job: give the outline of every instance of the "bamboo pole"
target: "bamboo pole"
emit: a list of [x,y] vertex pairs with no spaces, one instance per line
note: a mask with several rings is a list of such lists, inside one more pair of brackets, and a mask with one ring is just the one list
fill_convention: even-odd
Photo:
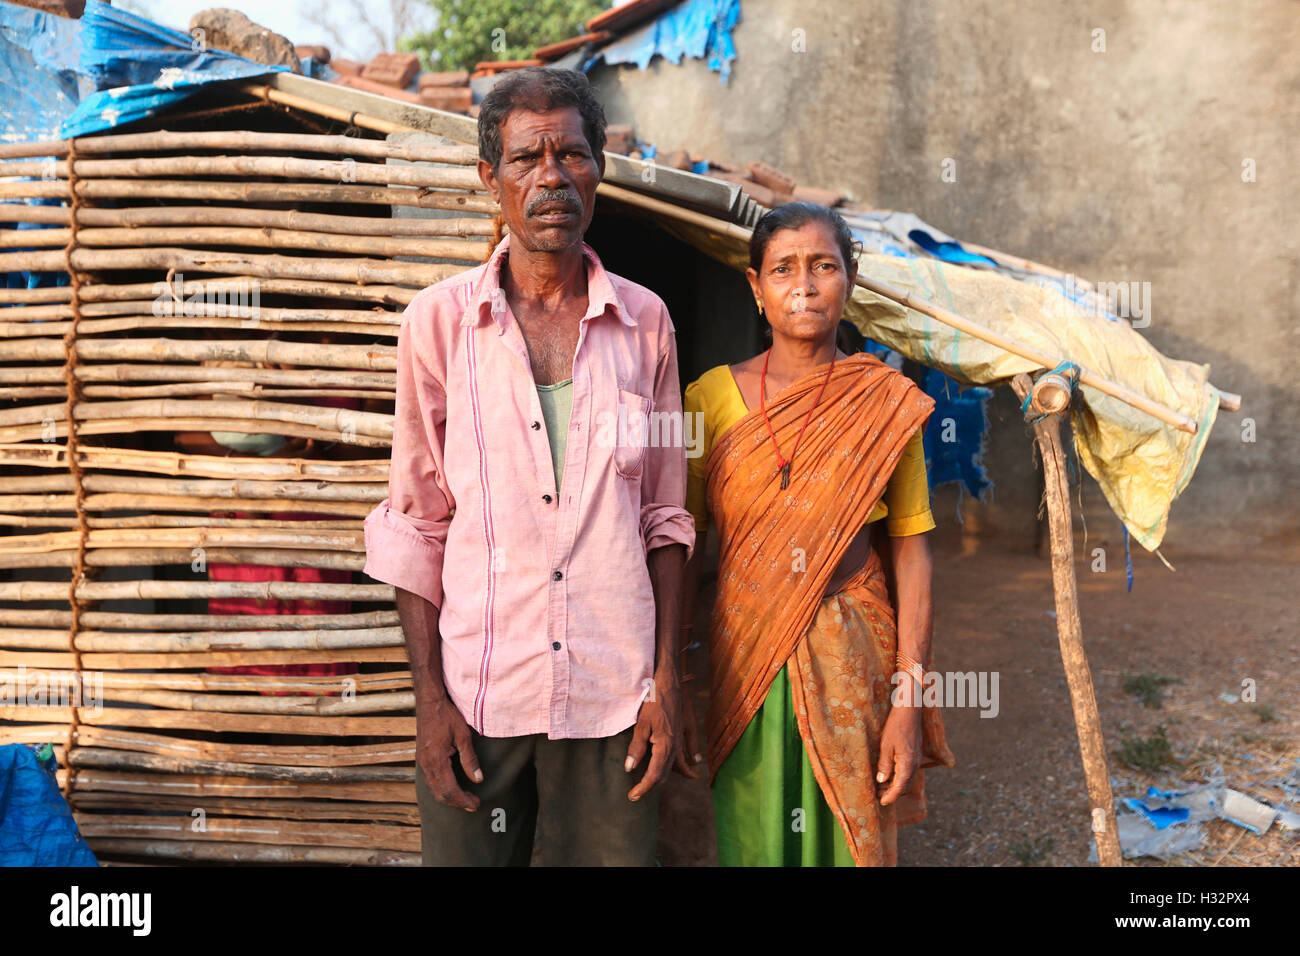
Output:
[[[241,318],[193,317],[160,317],[145,313],[138,316],[80,321],[78,331],[82,336],[143,329],[163,330],[178,329],[193,329],[200,319],[203,326],[210,329],[230,330],[243,329],[275,331],[343,333],[394,339],[399,335],[399,324],[369,320],[363,323],[339,321],[318,322],[305,320],[279,321],[256,317]],[[42,333],[66,333],[71,327],[71,323],[0,323],[0,338],[21,338]]]
[[[244,529],[238,528],[159,528],[155,529],[101,529],[88,532],[86,539],[88,548],[133,548],[151,546],[195,548],[218,547],[260,547],[299,548],[324,551],[335,550],[365,553],[365,543],[360,531],[301,531],[291,528]],[[0,537],[0,554],[34,554],[76,547],[78,532],[53,532],[30,535]]]
[[[104,399],[109,398],[138,399],[158,397],[177,397],[197,395],[214,395],[218,397],[287,398],[297,399],[327,397],[356,398],[396,401],[395,391],[377,391],[366,389],[345,389],[333,388],[311,389],[275,389],[251,382],[193,382],[135,386],[90,385],[81,388],[81,395],[88,399]],[[57,398],[66,394],[66,389],[59,386],[40,386],[42,387],[6,389],[6,394],[14,398]]]
[[[222,457],[174,452],[149,451],[98,446],[79,446],[77,454],[78,462],[83,469],[111,469],[170,475],[193,475],[220,479],[313,480],[336,482],[388,482],[389,459],[338,461],[296,458],[270,459],[238,456]],[[66,446],[43,443],[39,445],[25,444],[0,444],[0,464],[50,468],[63,470],[68,468]]]
[[[373,509],[373,503],[364,497],[350,499],[341,497],[304,498],[293,495],[275,498],[264,495],[241,497],[226,495],[194,495],[166,492],[143,495],[124,491],[99,493],[86,497],[84,506],[88,512],[120,510],[183,510],[258,511],[309,510],[316,513],[364,518]],[[0,496],[0,507],[14,512],[71,511],[75,506],[74,495],[47,494]],[[266,521],[268,527],[284,527],[284,521]],[[312,526],[294,521],[294,527],[307,529]],[[229,527],[259,527],[255,524],[234,524]],[[147,529],[167,526],[146,524]],[[320,502],[304,506],[303,502]]]
[[[402,312],[377,308],[357,309],[263,307],[260,302],[261,289],[255,286],[240,293],[231,292],[211,293],[214,299],[177,301],[164,294],[153,300],[126,300],[102,303],[88,303],[79,306],[82,316],[124,316],[139,315],[201,317],[231,316],[247,319],[244,327],[255,327],[258,320],[272,319],[284,322],[321,320],[325,319],[399,326]],[[24,306],[0,309],[0,315],[9,327],[21,330],[25,327],[27,334],[44,334],[57,327],[54,322],[72,316],[72,307],[64,305]]]
[[[364,397],[381,397],[394,395],[396,375],[390,372],[361,372],[318,369],[289,369],[246,367],[154,365],[123,365],[80,365],[74,370],[77,380],[84,383],[104,383],[139,381],[227,389],[276,386],[290,386],[299,394],[321,394],[320,390],[309,390],[307,385],[351,390]],[[0,383],[63,382],[62,370],[54,366],[0,367]],[[93,395],[92,390],[107,387],[102,385],[88,384],[81,389],[84,395]]]
[[[6,725],[0,726],[0,746],[16,743],[33,743],[37,744],[66,738],[67,730],[66,725],[54,724],[31,724],[29,725]],[[66,765],[64,760],[60,759],[60,764]]]
[[[228,598],[259,599],[270,601],[319,600],[343,600],[387,603],[393,601],[393,586],[315,582],[238,582],[137,580],[133,581],[96,581],[79,583],[75,597],[80,601]],[[0,601],[60,601],[66,599],[68,591],[67,583],[38,581],[0,581]]]
[[108,838],[96,838],[91,845],[100,858],[121,856],[165,860],[184,860],[189,862],[318,865],[324,864],[354,866],[420,866],[421,853],[374,849],[305,846],[264,846],[241,843],[202,843],[185,840],[163,840]]
[[[330,628],[314,630],[266,631],[212,631],[140,632],[91,630],[79,631],[74,639],[75,647],[83,652],[194,653],[211,651],[232,652],[243,650],[340,650],[352,648],[397,647],[403,642],[400,626],[352,629]],[[58,650],[68,647],[66,632],[48,628],[0,628],[0,645],[9,649]],[[317,615],[301,615],[310,618]]]
[[[487,190],[475,169],[456,166],[419,165],[394,165],[356,161],[350,158],[342,160],[310,159],[286,156],[260,156],[238,155],[206,156],[185,155],[105,159],[77,159],[74,166],[77,177],[85,180],[209,176],[252,177],[322,180],[351,184],[393,185],[475,192]],[[0,175],[68,178],[70,164],[66,161],[40,162],[10,161],[0,165]]]
[[[363,571],[365,562],[364,554],[341,552],[311,551],[304,549],[241,548],[204,548],[203,553],[208,564],[232,564],[310,568],[324,570]],[[146,567],[172,565],[192,565],[195,560],[194,549],[172,549],[160,548],[98,549],[87,553],[85,564],[91,567]],[[0,553],[0,568],[71,567],[75,564],[75,549],[34,554]]]
[[[86,518],[89,528],[224,527],[244,527],[249,528],[282,527],[284,522],[275,518],[243,518],[215,517],[210,514],[124,514],[115,511],[111,517],[100,517],[90,513]],[[74,525],[76,519],[70,515],[58,516],[14,514],[0,514],[0,524],[18,527],[66,528]],[[295,526],[334,530],[352,529],[360,526],[363,515],[357,514],[350,518],[295,521]],[[160,554],[158,559],[148,563],[177,563],[165,549],[158,549],[167,555]],[[245,554],[247,549],[225,549],[234,554]],[[109,556],[108,563],[116,563],[119,559]],[[222,563],[241,563],[237,561],[227,562],[223,557]]]
[[160,790],[188,799],[227,798],[256,799],[260,800],[294,798],[302,799],[361,800],[402,805],[414,805],[414,792],[409,784],[393,782],[350,782],[320,783],[305,781],[289,781],[239,777],[120,771],[105,772],[95,769],[87,769],[77,774],[78,791],[129,794],[153,794]]
[[342,483],[294,481],[270,481],[258,479],[154,478],[129,477],[117,475],[91,474],[83,478],[83,487],[89,492],[118,492],[133,491],[164,495],[199,495],[209,497],[298,499],[302,501],[361,502],[377,503],[387,496],[387,484],[378,482],[364,483],[354,482]]
[[[349,697],[340,696],[340,691],[347,687],[348,675],[340,675],[334,689],[334,696],[278,696],[219,694],[206,694],[180,691],[113,689],[104,693],[114,703],[142,704],[176,711],[260,715],[286,715],[332,717],[410,711],[414,706],[414,694],[409,692],[359,694]],[[192,768],[196,772],[205,772]]]
[[[180,431],[229,431],[250,434],[272,433],[288,437],[307,438],[323,442],[342,443],[365,447],[390,447],[391,440],[378,437],[290,422],[276,421],[272,430],[266,420],[239,418],[201,417],[161,418],[132,418],[79,421],[77,428],[79,435],[120,435],[151,431],[173,432]],[[67,437],[67,422],[60,421],[48,423],[0,427],[0,443],[47,441]]]
[[[400,144],[388,141],[340,135],[297,134],[240,130],[199,131],[159,131],[103,135],[76,138],[78,155],[89,156],[116,153],[194,150],[279,151],[303,151],[379,159],[396,158],[407,161],[475,166],[479,156],[474,146],[441,146],[425,144]],[[0,144],[0,159],[35,157],[67,158],[70,140],[55,140]],[[0,176],[5,166],[0,163]]]
[[[90,674],[70,670],[26,669],[13,668],[0,672],[0,678],[7,679],[16,687],[34,680],[59,681],[58,687],[70,687],[73,680],[110,689],[162,689],[213,692],[301,692],[312,694],[339,692],[341,676],[313,676],[170,672],[158,673],[124,672],[97,672]],[[344,675],[357,692],[411,690],[410,672],[391,672]],[[192,756],[209,748],[234,748],[229,752],[244,752],[245,744],[211,744],[168,737],[152,738],[166,743],[169,749],[155,751],[181,753]],[[151,751],[150,747],[137,745],[133,742],[141,736],[118,730],[100,730],[94,739],[106,741],[94,745]],[[313,753],[319,750],[349,754],[354,751],[370,753],[375,747],[357,746],[310,748]],[[299,749],[276,746],[262,749],[269,753]],[[363,763],[383,761],[357,758],[339,763]],[[332,765],[333,756],[321,757],[321,765]],[[92,739],[80,732],[76,742],[86,743]],[[276,762],[268,755],[251,762]],[[407,747],[403,745],[383,744],[379,748]],[[289,760],[298,763],[311,764],[313,761]],[[411,759],[400,755],[392,760]]]
[[115,837],[184,840],[198,843],[240,841],[258,844],[275,844],[277,852],[285,845],[304,845],[334,848],[343,847],[367,850],[419,852],[421,837],[419,827],[384,824],[352,824],[331,822],[249,821],[204,815],[202,826],[195,827],[191,816],[77,814],[78,827],[89,841]]
[[[162,417],[179,419],[208,417],[224,419],[246,418],[260,422],[293,423],[344,432],[349,431],[365,436],[392,439],[392,415],[323,406],[312,406],[289,403],[236,400],[147,399],[109,402],[80,402],[73,406],[73,416],[79,421],[110,419]],[[53,404],[25,406],[0,411],[0,426],[21,425],[36,421],[61,421],[65,412],[64,405]]]
[[[397,626],[400,622],[396,610],[369,611],[340,614],[294,615],[206,614],[147,614],[86,609],[81,614],[81,624],[87,628],[128,630],[167,629],[188,630],[293,629],[357,628]],[[70,610],[37,610],[0,608],[0,625],[12,626],[51,625],[66,628],[70,625],[71,614]]]
[[[287,715],[254,715],[211,712],[118,708],[106,706],[101,709],[81,707],[80,723],[99,726],[126,727],[147,727],[156,729],[334,736],[382,736],[411,738],[415,736],[414,717],[380,717],[340,715],[326,717]],[[70,708],[50,707],[0,706],[0,719],[40,722],[69,722],[71,715]],[[365,650],[351,650],[359,661],[378,652]],[[195,666],[228,666],[196,662]],[[88,665],[86,669],[98,669]]]
[[[242,361],[276,365],[292,365],[360,370],[395,371],[397,348],[389,345],[345,345],[291,342],[273,339],[257,340],[196,340],[154,338],[150,339],[79,340],[74,344],[78,362],[168,361],[179,362],[223,361]],[[48,338],[21,341],[0,342],[0,361],[55,360],[62,358],[62,344]]]
[[[77,649],[84,652],[158,652],[191,653],[210,651],[325,649],[399,647],[403,641],[401,627],[392,627],[282,631],[207,631],[139,632],[90,630],[79,631],[73,640]],[[69,647],[66,630],[0,628],[0,645],[10,649],[58,650]]]
[[[1083,644],[1078,604],[1068,486],[1057,415],[1035,409],[1031,403],[1030,414],[1041,417],[1032,424],[1043,464],[1051,545],[1053,586],[1059,643],[1070,695],[1091,806],[1091,827],[1095,835],[1101,866],[1113,867],[1123,866],[1104,742],[1091,674]],[[1012,387],[1023,403],[1031,394],[1032,380],[1022,373],[1013,379]]]
[[[383,257],[413,257],[457,259],[477,263],[486,259],[491,250],[488,241],[471,239],[392,237],[377,235],[343,235],[287,229],[226,226],[212,227],[189,226],[161,227],[140,226],[128,228],[89,228],[78,230],[78,245],[88,247],[116,247],[165,246],[175,244],[210,246],[262,247],[345,253]],[[41,237],[40,245],[66,246],[68,238],[61,243]],[[0,232],[0,244],[5,244],[5,232]],[[26,229],[26,238],[30,240],[33,232]],[[25,244],[30,247],[38,244],[30,241]]]
[[75,249],[69,254],[63,251],[47,252],[0,253],[0,271],[64,271],[70,261],[73,269],[80,272],[147,269],[204,272],[239,272],[258,277],[312,279],[406,285],[424,287],[465,271],[469,266],[440,263],[411,263],[362,258],[293,257],[166,247],[127,249]]
[[[392,257],[450,258],[474,262],[482,262],[492,250],[487,241],[470,239],[391,237],[381,235],[337,234],[265,227],[211,226],[139,226],[135,227],[85,228],[78,231],[78,245],[86,247],[132,248],[180,243],[191,246],[233,246],[247,248],[265,247]],[[52,229],[48,230],[0,230],[0,248],[64,248],[70,240],[70,230]]]
[[[354,648],[331,650],[308,650],[172,653],[97,652],[82,655],[82,668],[90,670],[155,670],[160,671],[201,667],[279,666],[308,664],[373,663],[401,664],[407,660],[404,649],[395,648]],[[0,651],[0,666],[20,666],[68,670],[75,665],[71,652],[24,651],[20,652]],[[272,729],[240,726],[242,730],[276,732]],[[153,723],[148,726],[174,726],[169,723]]]
[[[418,807],[412,805],[333,801],[287,800],[208,796],[204,798],[204,808],[210,813],[217,813],[229,816],[268,817],[280,819],[324,819],[376,821],[380,820],[419,825]],[[73,808],[81,810],[108,809],[179,809],[189,813],[194,807],[193,799],[165,794],[150,794],[146,795],[97,792],[74,792],[71,801]]]
[[378,744],[332,745],[325,744],[287,745],[260,743],[226,743],[182,737],[163,736],[102,727],[86,726],[76,730],[76,743],[87,746],[110,749],[124,749],[139,752],[193,759],[212,759],[243,763],[314,767],[364,766],[413,761],[416,753],[414,741],[397,741]]
[[[178,298],[185,299],[192,295],[218,294],[232,290],[251,289],[254,281],[262,294],[285,294],[302,296],[348,299],[402,307],[409,303],[419,290],[401,286],[368,285],[310,280],[263,278],[252,276],[230,276],[183,280],[179,275],[170,283]],[[79,298],[83,304],[157,297],[166,283],[154,282],[117,284],[95,283],[82,285]],[[0,305],[66,304],[72,300],[69,286],[32,289],[0,289]]]
[[[368,236],[443,236],[463,238],[492,237],[495,230],[491,218],[484,216],[469,218],[421,218],[417,219],[313,213],[296,210],[215,206],[143,206],[124,208],[80,207],[75,219],[80,227],[134,228],[148,226],[178,226],[182,225],[267,227],[308,232]],[[29,221],[67,226],[71,215],[70,207],[30,206],[9,205],[4,208],[5,221]],[[29,240],[61,234],[66,245],[70,230],[51,229],[47,230],[7,230],[0,235],[12,236],[11,244],[18,247],[32,245]],[[29,220],[27,210],[40,210],[40,216]]]
[[324,117],[386,134],[397,132],[411,131],[412,127],[391,121],[367,115],[359,111],[351,111],[344,108],[322,103],[263,84],[250,83],[243,87],[243,91],[250,96],[308,112]]
[[[246,204],[259,203],[367,204],[411,206],[420,208],[450,210],[494,216],[500,213],[499,206],[488,197],[477,193],[393,185],[329,185],[318,183],[271,183],[120,179],[87,179],[78,181],[78,196],[85,200],[116,200],[169,199],[235,201]],[[67,200],[70,195],[67,180],[0,182],[0,199],[50,198]]]

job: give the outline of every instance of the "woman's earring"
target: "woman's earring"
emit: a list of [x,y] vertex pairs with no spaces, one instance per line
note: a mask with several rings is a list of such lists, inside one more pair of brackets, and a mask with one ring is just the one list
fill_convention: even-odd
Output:
[[763,315],[764,313],[763,305],[761,301],[756,301],[757,308],[760,315]]

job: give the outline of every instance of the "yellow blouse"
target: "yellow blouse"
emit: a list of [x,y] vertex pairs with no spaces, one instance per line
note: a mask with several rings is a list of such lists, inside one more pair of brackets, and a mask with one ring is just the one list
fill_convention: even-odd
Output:
[[[709,454],[717,440],[749,411],[728,365],[720,365],[708,371],[685,389],[683,409],[689,416],[703,416],[693,422],[701,439],[700,445],[688,452],[688,479],[686,507],[694,517],[697,533],[703,534],[709,527],[706,499],[705,465]],[[868,523],[887,518],[886,529],[891,537],[900,537],[923,533],[936,527],[930,508],[921,428],[910,438],[887,484],[884,492],[868,519]]]

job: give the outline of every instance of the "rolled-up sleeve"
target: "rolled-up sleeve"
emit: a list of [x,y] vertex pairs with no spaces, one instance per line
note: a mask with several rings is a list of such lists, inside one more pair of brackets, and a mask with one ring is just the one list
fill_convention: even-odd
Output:
[[[685,507],[686,489],[686,450],[682,444],[666,446],[652,441],[646,451],[642,485],[641,532],[646,552],[672,544],[686,545],[688,558],[693,551],[695,540],[695,521]],[[653,430],[659,433],[685,434],[677,362],[675,335],[666,309],[661,302],[663,343],[656,366],[653,406],[655,412],[672,416],[680,427]]]
[[419,348],[420,331],[425,331],[432,314],[419,296],[407,307],[399,334],[397,357],[397,383],[388,497],[374,508],[364,521],[366,553],[365,573],[373,578],[418,595],[441,609],[443,596],[442,577],[446,540],[454,502],[445,476],[444,461],[446,406],[445,380],[437,374]]

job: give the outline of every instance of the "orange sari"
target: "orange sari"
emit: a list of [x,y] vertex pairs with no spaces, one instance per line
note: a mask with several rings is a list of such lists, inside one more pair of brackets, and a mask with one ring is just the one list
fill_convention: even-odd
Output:
[[[709,510],[717,522],[721,545],[717,595],[710,634],[711,704],[707,723],[709,762],[714,776],[761,706],[773,679],[787,663],[798,726],[814,775],[858,865],[892,865],[895,861],[894,827],[925,818],[923,774],[918,769],[907,794],[890,807],[880,807],[874,781],[881,733],[889,711],[896,652],[895,616],[878,556],[873,548],[864,566],[832,596],[825,593],[833,573],[878,501],[910,435],[928,419],[934,402],[906,378],[870,355],[861,354],[837,362],[793,462],[788,489],[780,489],[776,455],[761,413],[752,412],[730,428],[713,447],[706,465]],[[768,417],[781,448],[790,448],[825,378],[824,368],[797,380],[768,406]],[[946,745],[940,711],[929,707],[924,711],[922,768],[956,762]]]

